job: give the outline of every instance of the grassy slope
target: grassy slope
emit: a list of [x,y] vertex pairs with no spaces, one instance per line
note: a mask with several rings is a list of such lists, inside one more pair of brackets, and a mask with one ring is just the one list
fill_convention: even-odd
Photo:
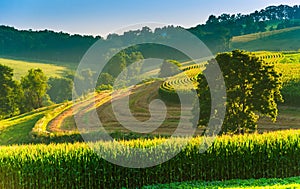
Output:
[[268,37],[270,36],[279,34],[296,30],[300,29],[300,27],[294,27],[290,28],[287,28],[278,30],[262,32],[250,34],[239,36],[234,36],[231,41],[231,42],[235,43],[242,42],[247,42],[255,40],[262,38]]
[[300,49],[300,27],[295,27],[291,28],[288,28],[280,30],[271,31],[252,34],[234,37],[232,38],[231,43],[231,48],[234,49],[240,49],[252,51],[266,50],[273,51],[292,50],[296,50]]
[[[48,112],[52,110],[54,106],[51,106],[34,111],[11,118],[10,119],[0,120],[0,145],[19,144],[28,143],[32,142],[32,139],[30,133],[36,122],[41,118]],[[18,80],[23,76],[27,74],[28,70],[34,68],[38,68],[42,69],[44,73],[46,73],[47,77],[60,77],[63,72],[68,70],[68,68],[63,66],[58,66],[53,64],[47,63],[40,63],[27,61],[10,59],[6,58],[0,58],[0,64],[8,66],[14,69],[14,78]]]
[[27,113],[7,119],[3,120],[0,120],[0,145],[21,144],[27,143],[31,143],[32,139],[30,134],[36,122],[46,114],[56,107],[56,105],[52,106],[43,108]]
[[[25,114],[8,119],[0,121],[0,145],[21,144],[25,144],[33,142],[31,135],[32,129],[38,120],[42,118],[46,113],[53,112],[54,108],[47,108],[37,111]],[[279,109],[279,115],[277,122],[273,123],[269,118],[261,118],[259,121],[258,131],[261,132],[277,130],[294,129],[300,129],[300,109],[296,108],[280,106]],[[138,120],[143,121],[147,120],[150,116],[148,110],[148,100],[154,100],[157,94],[153,93],[151,98],[147,99],[146,93],[150,92],[144,89],[146,88],[142,86],[136,89],[135,93],[131,95],[130,101],[130,105],[132,108],[132,112]],[[106,130],[111,133],[116,132],[124,132],[129,134],[129,131],[120,125],[115,118],[111,108],[111,104],[108,102],[98,108],[98,115]],[[167,117],[164,123],[154,132],[151,134],[156,134],[167,135],[172,134],[177,127],[180,113],[180,108],[174,104],[167,104],[168,110]],[[62,122],[61,129],[64,131],[60,133],[60,137],[68,135],[68,131],[78,132],[72,115],[61,120]],[[195,133],[200,134],[203,132],[200,127]],[[155,84],[149,88],[152,92]]]
[[[30,135],[29,134],[37,120],[41,118],[46,113],[42,112],[40,113],[31,113],[6,120],[0,121],[0,145],[3,145],[17,143],[28,143]],[[149,103],[154,99],[158,97],[158,89],[160,85],[160,82],[156,83],[157,82],[151,83],[151,82],[144,85],[136,86],[130,96],[130,105],[132,112],[137,119],[141,121],[144,121],[150,118],[148,107]],[[276,123],[272,123],[269,118],[261,118],[259,122],[259,132],[287,129],[293,128],[296,129],[300,129],[300,109],[286,106],[279,106],[279,116]],[[128,132],[116,119],[112,110],[110,101],[103,104],[98,108],[97,109],[99,117],[105,128],[109,132]],[[167,118],[161,127],[151,134],[171,134],[176,129],[180,114],[180,108],[175,104],[168,104],[168,109]],[[291,71],[296,71],[295,67],[300,68],[300,64],[295,62],[300,61],[300,53],[294,53],[292,54],[285,54],[285,57],[280,59],[277,63],[286,65],[283,70]],[[75,125],[72,115],[59,121],[61,122],[61,129],[69,131],[77,131]],[[295,75],[295,73],[288,73],[285,71],[283,75]],[[89,115],[87,114],[83,118],[89,119]],[[201,134],[201,129],[199,129],[198,134]],[[293,69],[288,68],[292,65]]]
[[23,76],[26,75],[28,70],[34,68],[38,68],[42,69],[44,73],[46,73],[48,77],[58,77],[65,71],[67,71],[67,68],[62,66],[57,66],[53,64],[40,63],[34,62],[29,62],[25,61],[17,60],[10,59],[0,58],[0,64],[8,66],[14,69],[14,75],[15,79],[20,79],[22,75]]
[[286,52],[288,53],[284,53],[284,57],[278,62],[281,63],[286,63],[290,64],[295,63],[300,63],[300,52],[296,53],[297,52],[290,53],[292,52]]

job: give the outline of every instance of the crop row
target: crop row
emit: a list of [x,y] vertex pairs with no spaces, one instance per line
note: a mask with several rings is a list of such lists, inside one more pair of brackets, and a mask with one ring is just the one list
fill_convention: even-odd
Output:
[[300,79],[300,62],[298,63],[293,63],[289,64],[279,63],[275,64],[275,68],[278,72],[282,74],[283,78],[283,82],[287,82],[291,81],[298,80]]
[[[296,102],[300,104],[299,97],[300,99],[300,88],[299,90],[300,82],[300,54],[295,52],[291,53],[272,52],[262,51],[252,53],[261,60],[265,61],[267,64],[274,65],[277,72],[282,75],[283,87],[282,93],[286,102]],[[182,69],[184,72],[171,77],[162,84],[159,90],[160,96],[168,100],[172,99],[178,102],[178,95],[175,93],[182,92],[189,92],[197,86],[196,78],[199,73],[205,68],[205,64],[197,64],[193,65],[187,66]]]
[[279,52],[274,52],[262,51],[259,51],[252,53],[257,57],[262,60],[266,60],[265,61],[269,59],[276,59],[283,58],[284,55],[283,54]]
[[[201,72],[205,67],[206,63],[202,63],[200,64],[196,64],[184,67],[182,70],[183,72],[172,77],[165,81],[161,86],[161,91],[172,92],[185,91],[189,91],[195,88],[196,82],[196,78],[200,71]],[[263,60],[267,62],[274,63],[276,62],[283,57],[282,53],[278,53],[266,52],[262,51],[260,52],[256,52],[254,53],[258,58]],[[192,83],[193,85],[190,84]]]
[[[0,147],[0,188],[114,188],[136,188],[145,185],[186,181],[191,180],[222,180],[233,179],[289,177],[299,175],[300,171],[300,131],[279,131],[274,133],[229,136],[222,136],[217,138],[207,150],[203,154],[203,138],[199,137],[191,139],[184,138],[158,139],[149,140],[143,139],[129,141],[113,142],[104,142],[90,143],[102,156],[98,155],[85,143],[66,144],[32,145]],[[131,159],[138,155],[130,149],[139,149],[139,151],[144,153],[142,157],[146,159],[166,157],[172,152],[180,152],[175,157],[166,162],[153,167],[141,169],[129,168],[118,166],[105,160],[108,156],[112,161],[126,161]],[[181,152],[180,151],[180,146],[188,142]]]
[[172,77],[171,77],[164,82],[163,83],[160,88],[164,89],[164,90],[172,92],[179,91],[187,91],[191,90],[195,88],[196,80],[197,75],[203,70],[204,66],[201,64],[199,65],[194,65],[184,68],[182,72]]

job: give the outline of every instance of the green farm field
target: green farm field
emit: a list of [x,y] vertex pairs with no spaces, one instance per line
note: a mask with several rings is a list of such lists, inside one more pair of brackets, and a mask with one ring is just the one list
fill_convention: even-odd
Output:
[[[137,172],[131,169],[122,169],[105,161],[95,154],[82,142],[82,138],[76,127],[72,111],[83,111],[80,115],[84,124],[92,115],[90,110],[95,106],[99,118],[103,124],[106,131],[117,140],[130,146],[136,146],[146,149],[155,144],[168,140],[170,134],[176,129],[180,115],[180,105],[172,102],[167,103],[167,116],[161,127],[148,135],[137,135],[124,128],[114,116],[111,103],[110,90],[92,94],[74,104],[67,102],[38,110],[11,118],[0,121],[0,166],[4,165],[3,169],[16,170],[9,173],[0,174],[0,186],[5,188],[13,183],[19,188],[32,186],[37,187],[50,187],[53,183],[60,188],[67,188],[87,185],[92,186],[100,185],[106,188],[130,188],[134,187],[155,188],[296,188],[300,186],[298,177],[294,177],[299,170],[297,166],[299,162],[294,158],[291,164],[287,159],[297,157],[298,151],[293,151],[300,143],[298,138],[300,127],[300,108],[289,104],[279,104],[279,115],[275,123],[264,117],[260,118],[258,125],[258,133],[254,134],[233,136],[229,135],[220,136],[217,143],[203,156],[196,151],[201,140],[199,136],[192,140],[191,145],[180,155],[166,164],[143,172]],[[129,94],[129,105],[133,114],[137,120],[144,121],[150,118],[148,107],[151,101],[160,97],[159,90],[163,87],[165,91],[173,93],[174,87],[185,91],[187,79],[195,84],[195,77],[204,67],[192,64],[184,67],[184,72],[168,78],[164,81],[160,80],[149,81],[135,86],[130,94],[120,93],[116,100],[124,98]],[[253,54],[276,66],[277,71],[282,73],[284,83],[300,79],[300,74],[297,74],[300,67],[298,52],[278,52],[260,51]],[[100,142],[96,144],[102,146],[108,154],[116,147],[110,142]],[[69,181],[75,176],[70,173],[58,171],[62,169],[68,170],[71,169],[78,173],[82,171],[86,172],[87,176],[77,175],[75,180]],[[234,154],[227,154],[225,159],[218,159],[216,155],[227,149]],[[31,177],[33,173],[45,178],[43,183]],[[218,180],[213,182],[202,181],[180,182],[186,180],[194,180],[194,178],[208,180]],[[42,162],[46,171],[42,171],[33,167]],[[46,177],[53,175],[62,182],[56,182]],[[106,174],[102,177],[92,178],[104,170]],[[18,167],[22,161],[32,162],[23,167]],[[182,138],[174,138],[172,144],[182,142]],[[263,178],[278,177],[292,177],[285,179],[265,179]],[[196,135],[202,135],[203,128],[196,129]],[[15,181],[7,182],[1,178],[15,178]],[[167,178],[171,184],[159,184],[165,182],[161,178]],[[124,179],[122,175],[124,171],[131,175]],[[117,182],[109,182],[107,174],[111,174],[111,178]],[[147,178],[153,178],[153,181],[141,178],[137,175],[143,175]],[[233,171],[227,172],[222,165],[225,161],[226,167]],[[93,166],[99,165],[99,161],[101,166],[91,172]],[[241,175],[245,180],[230,180],[237,178]],[[245,164],[249,165],[248,169],[240,169]],[[218,164],[205,160],[211,158]],[[273,163],[281,162],[275,169]],[[261,167],[268,169],[265,173]],[[9,156],[13,153],[19,156]],[[59,163],[65,158],[65,163]],[[257,180],[247,178],[262,178]],[[57,167],[52,170],[53,164]],[[206,170],[219,170],[211,172]],[[29,150],[31,155],[26,155]],[[211,165],[207,168],[203,165]],[[248,170],[256,170],[250,173]],[[284,158],[278,160],[279,156]],[[8,158],[10,163],[6,163]],[[286,164],[290,168],[286,169]]]
[[[127,141],[112,142],[68,143],[59,144],[17,145],[0,147],[0,167],[3,171],[0,175],[0,185],[3,189],[12,184],[18,188],[29,187],[48,188],[54,185],[59,188],[70,188],[77,187],[84,188],[86,185],[103,188],[141,188],[142,186],[153,185],[153,188],[185,188],[206,186],[235,188],[250,187],[267,187],[274,188],[299,187],[299,178],[279,179],[264,179],[256,180],[252,178],[273,178],[292,177],[298,174],[299,170],[299,131],[291,130],[289,131],[277,131],[273,133],[237,135],[233,136],[225,135],[218,137],[206,153],[201,153],[204,138],[200,137],[188,138],[176,138],[166,139],[162,138],[150,139],[138,139]],[[156,153],[164,155],[171,151],[179,151],[181,144],[187,144],[178,155],[167,162],[147,169],[135,169],[118,166],[105,160],[105,157],[110,157],[117,161],[125,157],[131,157],[130,148],[140,149],[150,157]],[[237,180],[221,182],[204,182],[200,180],[211,180],[217,181],[232,180],[237,178],[245,180]],[[101,155],[95,153],[94,149],[100,149]],[[164,185],[156,185],[162,183],[175,183]],[[200,181],[194,182],[182,182],[196,180]]]
[[[55,142],[55,135],[60,136],[79,135],[73,115],[73,109],[80,108],[84,113],[80,115],[84,120],[88,121],[91,115],[89,110],[93,107],[97,108],[98,115],[104,127],[109,133],[122,133],[125,135],[130,132],[121,125],[115,117],[112,109],[110,92],[100,92],[95,95],[95,106],[89,97],[73,107],[67,103],[63,103],[60,108],[52,109],[44,122],[39,121],[46,114],[42,112],[38,113],[34,112],[30,114],[21,115],[22,119],[17,117],[0,121],[1,128],[0,136],[2,145],[17,143],[28,143],[33,141],[29,136],[38,121],[43,124],[37,127],[47,133],[53,133],[52,138]],[[150,118],[148,107],[149,103],[153,100],[159,98],[159,91],[161,87],[166,92],[174,93],[174,88],[181,90],[191,90],[186,87],[195,87],[195,78],[197,74],[202,69],[202,64],[198,64],[201,66],[190,65],[190,67],[184,67],[185,71],[179,74],[169,78],[165,81],[152,81],[135,86],[129,98],[130,107],[133,114],[137,120],[144,121]],[[282,73],[284,83],[288,83],[292,80],[296,80],[300,79],[300,65],[299,61],[300,53],[296,52],[272,52],[263,51],[259,52],[255,52],[256,56],[264,57],[266,61],[274,63],[277,70]],[[258,123],[258,132],[260,133],[278,130],[300,129],[300,108],[292,105],[283,103],[279,105],[279,115],[276,122],[272,122],[269,118],[261,117]],[[155,135],[168,135],[176,129],[180,115],[180,106],[175,103],[167,103],[168,111],[166,119],[160,127],[151,134]],[[195,132],[200,136],[204,129],[200,128]],[[126,98],[126,94],[120,93],[118,99]],[[189,86],[186,85],[187,79],[194,84]],[[15,137],[16,133],[19,133],[25,137]],[[24,129],[20,131],[20,127]]]
[[279,30],[269,31],[257,33],[250,34],[239,36],[234,36],[231,40],[232,43],[243,43],[259,39],[264,38],[271,36],[280,34],[293,31],[295,30],[299,30],[300,28],[300,27],[294,27],[290,28],[282,29]]
[[231,49],[240,49],[250,51],[262,51],[266,50],[271,51],[279,51],[292,50],[296,50],[300,49],[300,41],[299,37],[300,33],[300,27],[294,27],[292,28],[288,28],[274,31],[270,31],[258,33],[239,36],[233,37],[231,40],[230,45]]
[[43,108],[27,113],[7,119],[3,120],[0,121],[0,145],[22,144],[26,144],[34,142],[33,141],[33,139],[31,135],[32,130],[37,122],[41,119],[47,114],[53,111],[57,105],[53,105],[53,106]]
[[61,76],[64,72],[68,70],[68,68],[64,66],[59,66],[54,64],[46,63],[31,62],[27,61],[10,59],[2,58],[0,58],[0,64],[8,66],[14,69],[14,78],[18,80],[23,76],[25,76],[26,75],[28,70],[31,69],[39,68],[43,70],[44,73],[47,73],[47,77],[61,77]]
[[210,1],[135,2],[115,1],[72,2],[58,1],[15,1],[1,0],[0,6],[0,189],[289,189],[300,188],[300,3],[296,0],[266,1],[260,0],[232,2]]

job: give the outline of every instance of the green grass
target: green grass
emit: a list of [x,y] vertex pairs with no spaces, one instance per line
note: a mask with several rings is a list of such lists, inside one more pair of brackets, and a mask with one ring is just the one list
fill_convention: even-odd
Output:
[[281,63],[289,63],[287,64],[296,63],[300,63],[300,52],[284,52],[283,55],[284,53],[284,57],[278,62]]
[[235,43],[242,42],[247,42],[255,40],[262,38],[268,37],[274,35],[280,34],[282,33],[289,32],[291,31],[300,29],[300,27],[293,27],[291,28],[287,28],[278,30],[262,32],[250,34],[248,34],[240,36],[234,36],[231,41],[231,42]]
[[246,189],[269,189],[274,188],[278,189],[293,188],[300,188],[300,177],[293,177],[289,178],[285,178],[281,179],[279,178],[267,179],[263,178],[261,179],[257,179],[239,180],[239,179],[224,181],[215,181],[211,182],[199,181],[183,182],[167,184],[156,185],[148,186],[143,187],[143,189],[173,189],[177,188],[184,189],[196,189],[200,188],[213,189],[217,188],[219,189],[226,188],[237,189],[241,188]]
[[[5,120],[0,121],[0,145],[27,143],[31,141],[30,134],[34,125],[35,125],[37,121],[41,119],[47,112],[41,112],[37,112],[25,114],[18,116]],[[265,51],[254,52],[257,56],[268,57],[266,60],[275,63],[276,69],[283,73],[283,81],[288,82],[293,79],[300,79],[300,52],[287,52],[277,53]],[[141,120],[148,118],[148,109],[140,105],[141,99],[146,102],[147,100],[145,93],[149,94],[149,91],[141,93],[135,93],[130,99],[130,106],[136,111],[133,111],[139,114]],[[202,70],[199,68],[195,68],[184,71],[185,72],[169,78],[165,83],[169,83],[178,87],[184,89],[186,88],[185,83],[185,74],[192,79],[196,74]],[[75,130],[74,124],[74,120],[70,117],[62,121],[62,129],[69,130]],[[287,117],[292,119],[298,111],[298,109],[294,111],[284,112],[280,108],[280,116],[282,115],[286,119]],[[287,127],[295,128],[298,124],[294,126],[295,122],[289,121],[283,124]],[[174,111],[170,111],[170,115],[178,117],[176,109]],[[171,126],[175,120],[171,119],[168,119],[165,124],[166,125],[170,123]],[[83,118],[88,120],[88,116]],[[156,90],[155,88],[151,88],[151,90]],[[167,98],[170,98],[170,95],[167,95]],[[8,60],[13,62],[16,60]],[[277,56],[281,54],[284,56]],[[186,66],[187,69],[190,66]],[[145,96],[145,99],[142,97]]]
[[43,117],[46,113],[52,110],[56,105],[54,106],[48,107],[37,110],[24,114],[11,118],[3,120],[0,121],[0,145],[22,144],[32,143],[32,138],[30,134],[33,128],[37,121]]
[[280,113],[288,116],[292,118],[294,117],[299,118],[300,118],[300,111],[299,107],[291,107],[287,106],[285,107],[281,107],[280,109]]
[[292,28],[287,28],[285,29],[258,33],[246,35],[234,37],[231,41],[231,49],[241,49],[251,51],[257,51],[264,50],[275,51],[292,50],[296,50],[300,49],[300,27],[294,27]]
[[8,66],[14,69],[14,78],[18,80],[22,77],[20,76],[25,76],[28,72],[29,69],[38,68],[42,69],[45,74],[46,72],[47,77],[60,77],[62,73],[68,70],[68,68],[67,67],[59,66],[52,64],[41,63],[24,61],[18,60],[8,59],[4,58],[0,58],[0,64]]

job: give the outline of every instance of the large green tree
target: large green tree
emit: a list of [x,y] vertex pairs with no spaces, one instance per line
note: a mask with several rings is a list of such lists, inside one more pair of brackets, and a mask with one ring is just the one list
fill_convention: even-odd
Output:
[[27,75],[21,78],[21,83],[24,93],[23,111],[25,112],[33,110],[41,107],[45,105],[45,99],[47,99],[46,94],[48,86],[47,82],[47,78],[46,76],[41,69],[29,69]]
[[197,91],[199,96],[200,108],[200,114],[199,125],[207,125],[210,114],[210,105],[211,103],[209,86],[205,78],[205,74],[209,74],[211,70],[210,66],[214,66],[217,62],[222,72],[226,87],[226,93],[227,97],[226,102],[226,114],[221,133],[239,133],[256,131],[257,125],[257,121],[260,115],[264,115],[269,117],[274,121],[276,121],[278,111],[277,106],[277,102],[283,101],[280,91],[282,86],[281,77],[275,70],[273,64],[264,62],[265,61],[259,59],[250,53],[238,50],[226,53],[218,54],[215,59],[211,60],[204,71],[198,75],[198,87]]
[[13,80],[13,69],[9,67],[0,64],[0,119],[1,119],[15,115],[19,113],[19,108],[18,106],[20,98],[21,91],[19,90],[19,86],[17,82]]

